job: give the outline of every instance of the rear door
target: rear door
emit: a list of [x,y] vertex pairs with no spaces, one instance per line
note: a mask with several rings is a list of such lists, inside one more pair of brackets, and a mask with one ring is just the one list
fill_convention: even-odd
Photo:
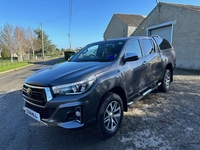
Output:
[[152,39],[142,39],[140,40],[142,47],[142,49],[144,54],[147,58],[148,61],[147,66],[147,86],[159,80],[161,75],[163,71],[163,69],[161,55],[156,44],[155,43]]
[[128,42],[125,48],[125,53],[130,53],[128,52],[136,53],[139,57],[139,59],[135,61],[130,61],[125,63],[123,67],[124,85],[125,83],[126,90],[128,94],[129,98],[133,96],[140,90],[145,86],[145,80],[146,76],[145,72],[147,71],[147,59],[145,55],[144,58],[141,49],[141,47],[138,40],[135,39]]

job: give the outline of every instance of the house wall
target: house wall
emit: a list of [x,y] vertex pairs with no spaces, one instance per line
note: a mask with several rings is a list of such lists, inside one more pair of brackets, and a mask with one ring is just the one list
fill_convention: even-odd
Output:
[[127,37],[127,35],[128,27],[126,23],[124,22],[119,18],[115,15],[114,14],[106,29],[104,33],[104,39],[116,38],[123,37]]
[[172,21],[176,22],[173,24],[172,41],[172,45],[173,45],[177,55],[177,68],[181,68],[190,69],[200,70],[200,21],[199,17],[200,15],[200,11],[196,11],[189,9],[179,7],[168,4],[163,3],[159,3],[154,9],[135,31],[132,35],[146,35],[147,33],[146,28],[150,26],[152,26],[163,23]]
[[131,36],[134,31],[135,31],[137,27],[129,26],[128,25],[127,37]]

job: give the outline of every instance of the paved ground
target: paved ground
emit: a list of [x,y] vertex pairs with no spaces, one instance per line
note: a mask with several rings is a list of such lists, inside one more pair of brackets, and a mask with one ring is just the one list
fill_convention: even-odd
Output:
[[200,149],[200,78],[200,73],[180,70],[176,70],[170,92],[166,93],[162,93],[155,91],[151,93],[130,107],[128,113],[126,111],[122,126],[117,134],[111,138],[106,140],[100,140],[88,129],[75,131],[71,131],[56,127],[52,127],[42,126],[36,121],[24,114],[22,109],[23,103],[21,92],[21,89],[24,79],[34,71],[38,69],[49,65],[55,63],[55,61],[50,61],[44,64],[40,62],[32,66],[13,72],[0,75],[0,117],[0,149],[18,149],[22,150],[33,149],[43,149],[41,150],[50,149],[85,149],[89,150],[100,149],[119,149],[123,150],[148,149],[190,150],[196,150]]

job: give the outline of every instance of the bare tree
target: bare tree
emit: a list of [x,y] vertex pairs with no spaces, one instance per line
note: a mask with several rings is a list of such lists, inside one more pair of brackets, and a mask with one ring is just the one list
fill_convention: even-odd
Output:
[[11,58],[11,62],[13,62],[13,54],[15,50],[15,46],[14,33],[14,29],[12,25],[11,27],[11,25],[7,23],[7,25],[6,23],[2,29],[1,27],[0,34],[0,44],[6,47],[7,47],[8,51],[9,50]]
[[40,46],[38,41],[37,36],[33,30],[29,27],[27,30],[27,38],[29,42],[31,53],[32,51],[33,59],[35,59],[35,52],[39,50]]
[[[14,27],[9,24],[5,24],[0,30],[0,45],[1,45],[6,48],[9,52],[11,57],[11,62],[13,62],[13,58],[14,54],[17,55],[18,59],[18,61],[22,61],[26,58],[28,61],[31,53],[32,54],[34,59],[35,57],[35,52],[37,52],[41,50],[41,45],[40,34],[39,30],[32,30],[30,27],[26,28],[20,26],[16,26]],[[47,48],[45,49],[49,51],[47,52],[51,52],[55,49],[55,45],[51,44],[51,42],[46,34],[44,34],[45,43]]]
[[27,45],[26,45],[27,43],[25,35],[25,29],[21,27],[17,26],[16,26],[14,30],[14,33],[16,45],[16,53],[18,57],[18,61],[24,62],[23,61],[23,56],[26,52]]

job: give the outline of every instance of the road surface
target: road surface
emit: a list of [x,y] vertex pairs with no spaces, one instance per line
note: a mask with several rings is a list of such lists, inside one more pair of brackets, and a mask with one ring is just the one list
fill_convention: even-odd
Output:
[[200,146],[200,93],[200,78],[199,73],[190,72],[179,70],[176,71],[174,77],[174,81],[171,85],[171,90],[167,93],[161,93],[156,90],[145,97],[130,107],[128,112],[126,112],[120,130],[112,138],[105,140],[101,140],[89,129],[72,131],[52,126],[44,126],[39,123],[25,114],[22,108],[23,104],[22,93],[21,89],[25,78],[38,69],[54,64],[58,59],[45,62],[38,62],[31,66],[11,72],[0,74],[0,145],[0,150],[26,150],[30,149],[35,150],[49,150],[62,149],[77,150],[81,149],[94,150],[115,150],[113,149],[122,150],[149,149],[156,150],[154,149],[185,150],[190,149],[198,150]]

